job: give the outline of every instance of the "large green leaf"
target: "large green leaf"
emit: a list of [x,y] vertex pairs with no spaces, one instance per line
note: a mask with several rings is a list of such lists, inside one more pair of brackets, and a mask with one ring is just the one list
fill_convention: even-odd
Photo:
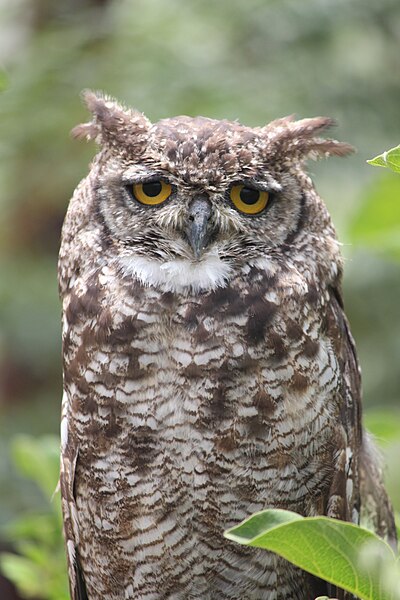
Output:
[[400,173],[400,145],[399,145],[379,155],[374,158],[366,161],[370,164],[374,166],[378,166],[388,168],[395,172]]
[[304,518],[293,512],[276,509],[259,512],[224,533],[225,537],[238,543],[263,548],[278,554],[304,570],[337,586],[353,593],[363,600],[393,600],[398,597],[395,590],[400,588],[400,575],[397,581],[397,589],[391,582],[390,587],[374,570],[360,566],[360,556],[366,548],[373,546],[375,554],[379,553],[382,564],[389,565],[385,572],[396,570],[395,557],[389,546],[372,532],[352,524],[323,517]]

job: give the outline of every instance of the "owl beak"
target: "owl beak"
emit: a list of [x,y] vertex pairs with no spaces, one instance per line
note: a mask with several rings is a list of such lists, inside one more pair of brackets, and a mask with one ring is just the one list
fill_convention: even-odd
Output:
[[186,234],[197,261],[200,257],[209,240],[210,235],[209,222],[211,215],[211,205],[207,195],[197,195],[193,200],[189,207],[188,218],[188,224],[186,230]]

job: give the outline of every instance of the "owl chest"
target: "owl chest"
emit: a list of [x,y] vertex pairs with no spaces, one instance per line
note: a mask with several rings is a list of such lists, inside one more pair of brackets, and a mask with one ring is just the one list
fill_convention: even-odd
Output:
[[[265,505],[265,496],[269,494],[269,502],[294,508],[312,490],[320,490],[325,484],[327,470],[323,461],[332,462],[328,454],[330,431],[329,422],[336,411],[330,399],[335,382],[332,374],[330,385],[326,385],[328,362],[324,365],[323,351],[311,356],[312,338],[297,339],[291,346],[281,340],[284,321],[276,313],[272,324],[259,330],[249,323],[249,314],[199,310],[197,306],[185,304],[171,312],[156,310],[153,305],[136,313],[133,332],[132,321],[113,330],[114,340],[108,340],[108,351],[98,353],[87,372],[96,398],[96,414],[106,447],[116,449],[115,453],[104,452],[113,469],[117,467],[127,481],[139,481],[155,489],[163,488],[164,502],[174,504],[178,491],[186,490],[186,501],[199,503],[199,511],[205,502],[220,504],[218,499],[227,493],[237,504],[239,495],[246,510],[250,503],[256,511]],[[232,490],[232,476],[237,483],[237,492]],[[97,445],[100,438],[95,428]]]

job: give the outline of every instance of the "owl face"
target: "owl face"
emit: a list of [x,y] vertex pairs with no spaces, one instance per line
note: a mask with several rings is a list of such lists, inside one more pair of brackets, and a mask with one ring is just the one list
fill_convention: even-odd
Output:
[[[123,273],[133,274],[145,283],[173,288],[189,286],[201,289],[212,289],[221,285],[241,266],[272,255],[285,245],[292,244],[299,228],[304,226],[305,209],[312,203],[310,195],[311,183],[300,167],[305,155],[316,150],[321,143],[326,154],[329,142],[336,153],[344,153],[349,148],[334,141],[311,137],[317,129],[327,125],[327,121],[308,120],[295,123],[287,119],[263,128],[252,129],[233,122],[185,117],[166,119],[152,125],[143,115],[124,109],[114,102],[91,94],[86,100],[94,115],[94,122],[79,127],[75,132],[78,136],[95,137],[103,148],[97,158],[97,180],[95,184],[96,216],[113,248],[113,255]],[[303,123],[303,134],[293,131],[298,123]],[[323,210],[318,221],[329,218]],[[311,230],[316,226],[310,219]]]

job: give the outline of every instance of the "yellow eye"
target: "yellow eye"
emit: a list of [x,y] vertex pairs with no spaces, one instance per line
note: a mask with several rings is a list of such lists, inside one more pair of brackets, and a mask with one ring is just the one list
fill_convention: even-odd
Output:
[[242,185],[234,185],[230,191],[230,198],[235,207],[240,211],[246,214],[253,215],[260,213],[267,205],[269,197],[268,192],[254,189],[241,184]]
[[168,199],[172,192],[172,187],[170,184],[160,180],[148,182],[133,185],[133,194],[138,201],[143,204],[153,206],[158,205]]

